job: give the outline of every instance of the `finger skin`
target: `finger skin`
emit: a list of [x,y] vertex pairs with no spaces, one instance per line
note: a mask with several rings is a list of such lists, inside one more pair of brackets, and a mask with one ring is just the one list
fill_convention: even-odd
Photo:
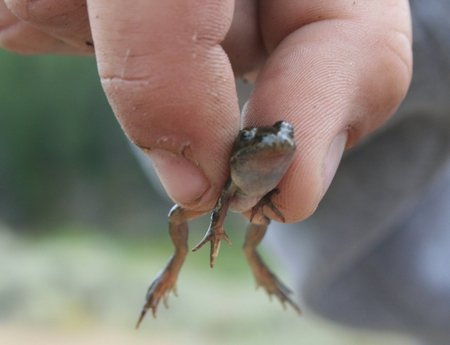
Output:
[[[5,3],[11,12],[24,23],[41,31],[73,47],[72,50],[80,54],[93,54],[94,51],[88,18],[86,2],[82,0],[41,0],[37,1],[23,0],[5,0]],[[47,47],[43,44],[41,50]],[[26,42],[32,43],[30,40]],[[21,41],[24,38],[20,37]]]
[[280,1],[262,0],[260,9],[262,34],[265,46],[270,56],[258,76],[253,93],[243,112],[245,125],[266,125],[281,119],[293,124],[296,132],[297,152],[293,163],[279,186],[281,193],[273,198],[288,222],[301,220],[311,215],[327,188],[325,172],[328,151],[337,135],[343,132],[348,132],[347,148],[352,147],[364,136],[375,130],[391,116],[406,94],[412,71],[411,42],[411,28],[408,1],[380,1],[376,2],[348,1],[333,1],[297,2],[288,0]]
[[229,57],[235,76],[246,76],[250,73],[256,73],[262,66],[266,60],[268,55],[263,43],[261,33],[259,29],[257,0],[236,0],[233,18],[230,29],[221,45]]
[[[172,198],[181,205],[196,209],[212,209],[229,172],[229,158],[232,142],[239,128],[239,113],[232,70],[227,57],[220,45],[230,27],[234,4],[230,1],[205,0],[193,2],[174,0],[161,2],[144,0],[135,1],[132,7],[126,2],[115,0],[88,1],[88,8],[100,75],[104,89],[118,119],[131,141],[141,148],[157,162],[172,160],[171,167],[162,169],[171,176],[172,181],[165,181],[166,176],[159,171],[164,184]],[[191,185],[187,182],[195,178],[194,174],[203,174],[208,182],[206,189],[199,196],[193,191],[189,196]],[[197,171],[191,169],[187,175],[178,172],[186,167],[185,160],[189,161]],[[179,181],[183,188],[172,188]]]
[[47,53],[73,55],[85,54],[78,49],[53,36],[31,26],[18,18],[9,10],[4,2],[0,0],[0,46],[10,51],[22,54],[34,54]]

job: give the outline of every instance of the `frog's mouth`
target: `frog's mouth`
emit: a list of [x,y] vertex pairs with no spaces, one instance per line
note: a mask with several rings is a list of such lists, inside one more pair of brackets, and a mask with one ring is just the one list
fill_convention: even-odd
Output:
[[255,140],[240,148],[239,152],[234,155],[237,157],[249,158],[260,155],[266,156],[277,155],[283,155],[295,151],[296,147],[294,141],[290,138],[279,133],[275,134],[266,135]]
[[261,150],[265,148],[263,147],[269,147],[274,150],[291,151],[295,150],[295,145],[294,141],[290,138],[281,133],[277,133],[276,135],[272,134],[273,135],[266,135],[261,139],[259,144],[256,146],[262,146]]

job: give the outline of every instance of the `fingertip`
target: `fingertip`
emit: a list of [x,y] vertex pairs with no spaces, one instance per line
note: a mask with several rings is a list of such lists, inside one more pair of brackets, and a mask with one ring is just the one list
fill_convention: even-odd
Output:
[[282,195],[281,204],[286,206],[288,210],[283,212],[288,223],[301,221],[307,218],[313,214],[326,193],[337,171],[347,144],[348,137],[348,133],[345,129],[334,137],[316,142],[314,147],[304,151],[298,151],[298,155],[293,163],[292,170],[287,172],[286,181],[282,181],[285,185],[280,185]]
[[188,204],[199,200],[204,193],[209,189],[210,185],[208,180],[202,170],[184,156],[161,149],[153,149],[146,152],[152,161],[159,177],[166,191],[172,199],[181,204]]

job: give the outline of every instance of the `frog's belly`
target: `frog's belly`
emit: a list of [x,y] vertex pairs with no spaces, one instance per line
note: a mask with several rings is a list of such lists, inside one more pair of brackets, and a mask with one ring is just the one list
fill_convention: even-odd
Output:
[[264,195],[251,196],[239,194],[237,194],[232,198],[229,209],[232,210],[230,211],[241,213],[249,210],[255,206],[261,199]]

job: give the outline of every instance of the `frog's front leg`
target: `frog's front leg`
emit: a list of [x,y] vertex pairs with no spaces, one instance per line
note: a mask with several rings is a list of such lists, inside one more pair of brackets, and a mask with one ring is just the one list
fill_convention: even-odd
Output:
[[220,247],[221,240],[225,240],[231,247],[231,242],[228,237],[223,228],[223,223],[225,219],[231,200],[235,193],[235,189],[232,185],[231,178],[225,185],[212,213],[209,227],[204,237],[197,246],[192,249],[194,252],[198,250],[205,244],[210,241],[211,242],[210,261],[210,268],[214,267],[214,260],[218,255]]
[[[266,265],[256,250],[257,245],[258,246],[265,234],[270,221],[265,215],[254,222],[250,223],[247,229],[246,238],[243,249],[248,262],[255,278],[257,287],[262,286],[270,296],[275,295],[285,307],[286,302],[292,306],[301,315],[301,310],[293,300],[288,296],[293,292],[288,288],[286,287]],[[257,204],[255,208],[260,207]]]
[[188,230],[187,221],[201,216],[204,212],[199,212],[186,210],[175,204],[169,213],[169,235],[175,247],[175,251],[164,268],[155,277],[148,290],[146,298],[146,302],[143,308],[139,319],[136,328],[138,328],[146,314],[148,309],[152,309],[153,316],[156,317],[157,308],[162,298],[164,304],[168,309],[168,298],[171,291],[177,296],[176,286],[176,282],[181,268],[185,260],[188,250],[187,246]]

